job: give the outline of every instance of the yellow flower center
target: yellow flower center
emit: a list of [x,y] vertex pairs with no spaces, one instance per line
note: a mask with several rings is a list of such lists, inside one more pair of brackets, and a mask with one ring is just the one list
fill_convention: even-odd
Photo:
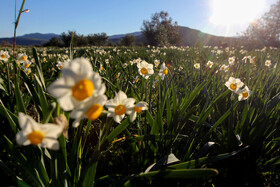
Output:
[[59,69],[63,69],[63,66],[61,65],[60,64]]
[[236,90],[237,86],[236,84],[231,84],[230,87],[232,90]]
[[91,81],[86,79],[81,79],[83,80],[80,80],[77,84],[72,87],[72,95],[76,100],[81,101],[91,96],[94,90],[94,86],[92,82]]
[[120,104],[121,105],[116,106],[115,109],[115,114],[117,115],[121,115],[125,114],[126,110],[126,107],[125,106]]
[[141,73],[145,75],[146,73],[147,75],[148,71],[146,68],[142,68],[141,71]]
[[137,78],[135,82],[137,83],[139,80],[139,78]]
[[100,69],[101,70],[105,69],[101,66]]
[[168,69],[164,69],[163,72],[163,74],[166,74],[164,75],[168,74]]
[[6,58],[6,55],[5,54],[1,54],[1,58]]
[[31,132],[31,133],[27,135],[27,139],[33,144],[36,145],[40,144],[43,140],[44,138],[44,134],[42,132],[38,131],[35,131]]
[[29,70],[27,70],[27,74],[30,74],[32,72]]
[[248,92],[243,92],[242,94],[243,98],[247,98],[249,96]]
[[21,57],[22,61],[26,61],[27,59],[27,57],[25,56],[23,56]]
[[141,113],[142,111],[142,107],[134,107],[134,111],[138,113]]
[[103,110],[103,106],[99,104],[95,104],[93,105],[87,110],[86,117],[91,120],[94,120],[98,118],[101,114]]
[[31,65],[27,64],[26,63],[25,68],[27,68]]

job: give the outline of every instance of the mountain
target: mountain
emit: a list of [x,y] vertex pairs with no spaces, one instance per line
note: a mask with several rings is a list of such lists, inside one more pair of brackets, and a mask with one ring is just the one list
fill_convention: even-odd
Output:
[[[201,32],[201,31],[194,29],[188,28],[190,27],[179,26],[179,31],[182,38],[182,45],[185,46],[207,45],[212,46],[216,46],[220,45],[227,46],[233,46],[238,42],[238,38],[234,37],[229,37],[217,36]],[[136,37],[136,44],[143,43],[141,44],[146,43],[146,39],[140,31],[139,32],[127,33]],[[120,34],[118,35],[114,35],[109,37],[109,38],[112,42],[116,43],[128,34]]]
[[[43,44],[47,42],[48,41],[53,37],[59,37],[61,36],[53,33],[41,34],[43,33],[32,33],[30,34],[26,34],[21,36],[17,36],[16,40],[16,44],[18,45],[29,46],[38,45],[38,46]],[[0,44],[3,43],[7,43],[12,44],[13,42],[13,37],[9,38],[0,38]]]
[[[201,31],[187,27],[181,26],[179,26],[179,30],[180,34],[182,37],[182,45],[185,46],[207,45],[212,46],[216,46],[220,45],[227,46],[234,46],[238,43],[238,38],[234,37],[229,37],[217,36],[201,32]],[[32,33],[30,34],[26,34],[22,36],[17,36],[16,43],[18,45],[31,46],[36,45],[40,46],[47,42],[47,41],[53,37],[60,37],[62,36],[52,33],[43,34],[39,33]],[[114,43],[118,43],[126,34],[132,35],[136,37],[136,44],[145,44],[146,40],[143,34],[139,31],[138,32],[134,32],[125,34],[121,34],[109,36],[109,40],[113,42]],[[7,44],[8,43],[12,44],[13,42],[13,38],[0,38],[0,45],[5,43]]]

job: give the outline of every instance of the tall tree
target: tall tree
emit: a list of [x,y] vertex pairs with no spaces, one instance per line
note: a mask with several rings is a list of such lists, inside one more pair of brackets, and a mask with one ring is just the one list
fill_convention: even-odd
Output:
[[243,32],[242,38],[245,43],[255,47],[268,46],[280,47],[280,0],[278,0],[275,4],[271,6],[270,10],[266,13],[259,19],[253,23],[249,25],[249,26],[244,33]]
[[143,21],[143,25],[141,29],[141,30],[143,34],[146,38],[148,42],[148,44],[155,46],[163,46],[176,45],[180,45],[182,40],[179,31],[179,27],[176,21],[174,23],[171,17],[170,18],[167,12],[161,11],[161,12],[153,14],[150,21],[146,20]]

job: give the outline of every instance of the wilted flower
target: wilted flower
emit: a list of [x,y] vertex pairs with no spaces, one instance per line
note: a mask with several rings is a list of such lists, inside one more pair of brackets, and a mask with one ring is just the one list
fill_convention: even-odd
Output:
[[113,117],[115,121],[115,122],[120,123],[121,121],[125,116],[125,114],[130,115],[133,111],[135,100],[134,98],[127,98],[127,96],[123,91],[119,91],[115,96],[115,98],[113,99],[108,100],[105,105],[108,109],[108,113],[107,117]]
[[62,70],[62,77],[52,83],[47,89],[50,94],[57,99],[62,109],[68,111],[73,109],[83,102],[90,98],[92,96],[96,96],[104,94],[106,89],[105,84],[102,83],[102,79],[98,73],[94,72],[91,65],[89,61],[84,58],[78,58],[66,64]]
[[42,124],[38,123],[29,116],[22,113],[19,113],[19,124],[22,130],[16,134],[16,140],[19,145],[24,145],[24,146],[32,144],[41,147],[45,147],[50,149],[57,150],[59,149],[59,143],[57,139],[60,135],[61,134],[63,129],[59,126],[55,124]]

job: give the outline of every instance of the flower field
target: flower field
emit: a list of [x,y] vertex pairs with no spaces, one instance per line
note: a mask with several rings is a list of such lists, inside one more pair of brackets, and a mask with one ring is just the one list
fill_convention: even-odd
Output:
[[0,95],[1,103],[0,107],[1,121],[0,138],[1,144],[0,165],[5,177],[10,179],[7,185],[32,186],[186,186],[275,186],[280,185],[279,165],[280,161],[280,69],[279,64],[280,50],[276,48],[266,48],[247,51],[241,46],[237,48],[223,48],[207,46],[195,47],[147,47],[116,47],[50,48],[17,48],[13,56],[12,48],[0,48]]

